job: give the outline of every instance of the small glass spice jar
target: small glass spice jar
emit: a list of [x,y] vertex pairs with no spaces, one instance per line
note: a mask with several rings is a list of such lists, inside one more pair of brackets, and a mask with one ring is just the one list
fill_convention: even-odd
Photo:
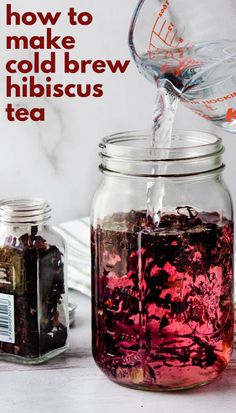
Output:
[[208,133],[176,131],[172,139],[172,148],[153,149],[151,135],[146,132],[136,132],[111,136],[103,140],[101,147],[102,164],[100,168],[103,176],[93,202],[91,235],[92,257],[92,317],[93,355],[97,364],[110,379],[120,384],[136,388],[156,391],[185,389],[209,383],[225,369],[230,360],[233,347],[234,325],[233,276],[233,214],[231,198],[223,179],[224,166],[222,160],[224,148],[220,139]]
[[67,281],[65,257],[65,245],[63,239],[48,224],[51,214],[51,209],[46,201],[39,199],[11,199],[0,201],[0,359],[27,364],[38,364],[44,362],[61,353],[68,347],[68,338],[69,324],[67,294]]

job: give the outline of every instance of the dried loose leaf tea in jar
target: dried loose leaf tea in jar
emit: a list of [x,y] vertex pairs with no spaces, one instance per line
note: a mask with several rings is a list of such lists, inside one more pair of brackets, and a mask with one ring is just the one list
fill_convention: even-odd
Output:
[[93,355],[97,364],[111,380],[126,386],[150,390],[174,390],[190,388],[208,383],[219,376],[229,363],[233,347],[234,324],[233,275],[233,216],[231,198],[222,176],[224,168],[222,162],[223,146],[221,140],[206,133],[179,131],[173,135],[173,147],[165,149],[152,148],[152,136],[145,132],[137,132],[109,137],[102,142],[102,165],[103,179],[93,202],[91,235],[92,255],[92,315]]
[[19,199],[15,200],[0,200],[0,359],[15,361],[23,363],[36,364],[46,361],[64,351],[68,345],[68,315],[67,292],[67,282],[65,260],[65,247],[63,239],[48,224],[51,212],[50,206],[45,201],[38,199]]

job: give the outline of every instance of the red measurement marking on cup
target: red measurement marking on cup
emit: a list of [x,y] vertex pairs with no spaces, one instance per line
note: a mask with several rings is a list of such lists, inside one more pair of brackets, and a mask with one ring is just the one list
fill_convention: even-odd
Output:
[[176,48],[181,44],[183,43],[183,38],[178,36],[178,32],[175,28],[173,22],[167,22],[167,20],[166,19],[163,23],[159,18],[152,30],[152,31],[149,44],[149,51],[151,51],[153,47],[154,49],[158,49],[158,45],[160,40],[166,45],[170,47],[174,47]]
[[161,47],[158,47],[161,39],[161,42],[170,47],[176,48],[184,42],[183,38],[178,35],[178,31],[175,26],[173,22],[165,19],[165,14],[168,9],[170,5],[170,0],[166,0],[163,5],[159,13],[152,29],[149,44],[149,53]]
[[229,108],[226,115],[226,122],[234,122],[232,121],[236,120],[236,110],[233,108]]

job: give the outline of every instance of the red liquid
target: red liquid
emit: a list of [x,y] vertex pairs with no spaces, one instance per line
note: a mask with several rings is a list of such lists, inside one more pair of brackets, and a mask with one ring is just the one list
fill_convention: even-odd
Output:
[[177,214],[163,215],[160,224],[157,229],[147,220],[145,211],[114,215],[105,219],[97,229],[92,229],[93,309],[93,355],[98,366],[113,380],[125,385],[153,390],[186,388],[206,383],[216,378],[227,365],[232,354],[234,317],[233,298],[233,223],[225,219],[221,222],[218,213],[198,213],[190,208],[178,208]]

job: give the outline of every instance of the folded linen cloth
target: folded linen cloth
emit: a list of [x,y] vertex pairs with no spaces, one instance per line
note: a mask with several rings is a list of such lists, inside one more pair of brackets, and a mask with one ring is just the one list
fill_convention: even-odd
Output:
[[88,296],[92,295],[91,294],[91,272],[90,249],[90,221],[88,217],[79,219],[67,222],[54,226],[54,229],[62,235],[65,240],[67,245],[68,261],[68,283],[69,287],[78,291]]

